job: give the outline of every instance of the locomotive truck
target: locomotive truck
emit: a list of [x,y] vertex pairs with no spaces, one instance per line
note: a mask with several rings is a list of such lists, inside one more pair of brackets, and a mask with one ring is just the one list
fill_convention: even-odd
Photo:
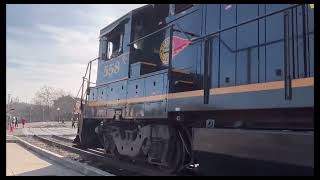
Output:
[[[99,57],[88,63],[87,70],[82,83],[80,124],[75,141],[84,147],[101,146],[107,155],[141,161],[174,173],[191,166],[198,165],[199,171],[205,175],[312,175],[314,168],[314,34],[314,6],[309,4],[152,4],[133,10],[107,26],[100,31]],[[98,61],[97,82],[90,82],[92,61]]]

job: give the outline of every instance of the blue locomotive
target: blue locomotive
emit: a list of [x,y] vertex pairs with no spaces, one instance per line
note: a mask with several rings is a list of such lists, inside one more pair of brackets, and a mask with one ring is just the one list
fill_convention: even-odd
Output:
[[92,61],[90,61],[83,82],[81,109],[82,113],[77,137],[78,143],[85,147],[102,146],[106,154],[140,161],[175,172],[194,164],[199,164],[200,171],[207,175],[256,174],[313,174],[314,86],[314,6],[309,4],[152,4],[133,10],[101,30],[98,63],[98,71],[95,86],[91,86],[90,77]]

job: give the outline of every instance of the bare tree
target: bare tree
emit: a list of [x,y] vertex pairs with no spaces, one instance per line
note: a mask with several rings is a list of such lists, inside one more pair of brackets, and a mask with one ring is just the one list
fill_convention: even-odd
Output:
[[43,117],[46,110],[46,117],[51,119],[50,112],[50,107],[52,107],[55,100],[60,97],[66,94],[63,90],[56,89],[52,87],[45,85],[43,87],[38,90],[35,94],[35,96],[34,101],[36,105],[38,105],[42,106],[43,115]]

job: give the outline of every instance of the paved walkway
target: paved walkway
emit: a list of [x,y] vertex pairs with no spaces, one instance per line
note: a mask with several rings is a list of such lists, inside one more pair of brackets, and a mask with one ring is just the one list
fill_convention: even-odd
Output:
[[17,144],[13,143],[6,143],[6,175],[9,176],[84,176],[79,173],[58,164],[53,163],[47,159],[34,154]]
[[32,123],[28,124],[25,128],[23,128],[19,126],[18,128],[14,128],[13,133],[10,133],[8,129],[7,132],[7,134],[14,135],[18,135],[16,136],[23,135],[51,135],[68,136],[72,139],[76,136],[77,132],[77,128],[71,128],[71,121],[69,126],[68,122],[64,124],[59,123],[55,122],[35,122],[37,123]]

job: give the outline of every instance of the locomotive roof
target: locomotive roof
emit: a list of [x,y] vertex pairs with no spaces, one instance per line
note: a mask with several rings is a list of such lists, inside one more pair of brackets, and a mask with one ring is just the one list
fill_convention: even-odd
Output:
[[143,9],[154,5],[146,5],[141,7],[140,7],[133,10],[124,15],[113,22],[102,29],[100,31],[100,37],[110,32],[120,24],[124,22],[125,22],[131,18],[132,14],[138,12]]

